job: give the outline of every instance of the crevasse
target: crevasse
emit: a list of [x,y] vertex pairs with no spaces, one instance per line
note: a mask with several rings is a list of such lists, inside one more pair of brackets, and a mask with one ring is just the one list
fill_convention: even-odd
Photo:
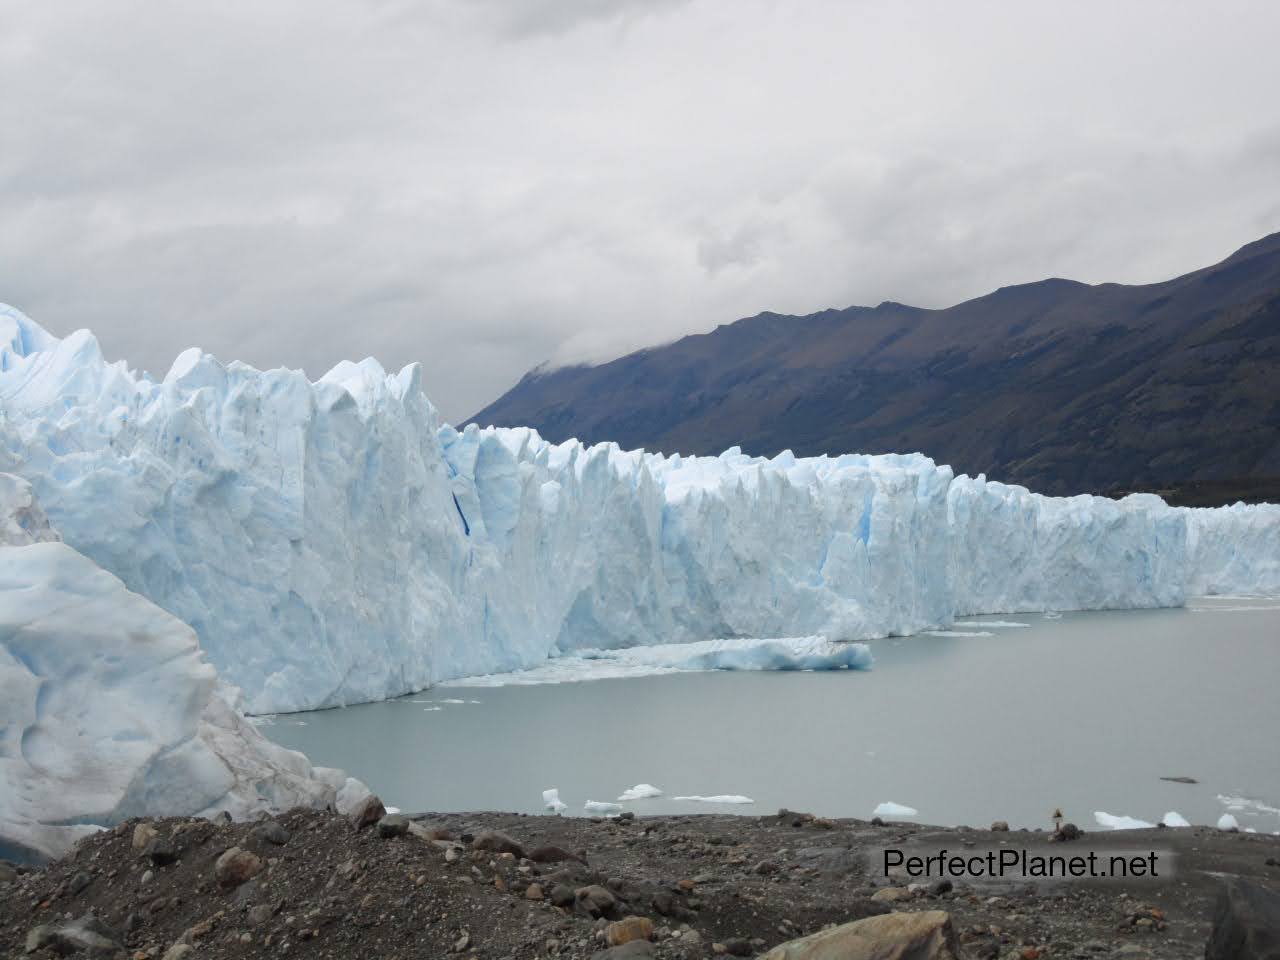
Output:
[[422,391],[417,365],[390,376],[373,360],[341,364],[313,383],[297,370],[260,371],[188,349],[160,381],[107,361],[87,330],[58,340],[14,309],[0,307],[0,469],[26,478],[65,541],[195,630],[210,660],[256,713],[296,710],[391,697],[447,679],[536,666],[557,653],[726,638],[816,636],[849,641],[947,626],[957,614],[1173,606],[1200,592],[1280,592],[1280,507],[1271,505],[1202,510],[1171,509],[1155,496],[1050,498],[952,471],[920,454],[761,459],[732,449],[717,457],[685,457],[621,450],[613,444],[548,443],[529,429],[456,429],[443,424]]

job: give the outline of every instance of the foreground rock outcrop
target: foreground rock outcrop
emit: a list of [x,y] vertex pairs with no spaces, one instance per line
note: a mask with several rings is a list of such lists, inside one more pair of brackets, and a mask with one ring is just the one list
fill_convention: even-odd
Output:
[[[1071,844],[1072,851],[1166,847],[1179,865],[1173,881],[917,883],[876,869],[883,847],[964,849],[1006,843],[1049,852],[1061,846],[1046,833],[1000,832],[786,816],[691,816],[603,820],[494,814],[414,814],[409,831],[386,833],[333,813],[296,810],[248,824],[188,818],[128,822],[86,838],[67,857],[40,869],[0,867],[0,956],[102,956],[139,960],[375,957],[384,960],[431,958],[571,958],[575,960],[714,960],[718,957],[764,957],[774,960],[1202,960],[1224,874],[1245,877],[1271,897],[1280,884],[1280,838],[1197,828],[1087,833]],[[1275,933],[1270,912],[1249,907],[1218,923],[1223,948],[1210,959],[1269,960],[1264,936]],[[518,855],[498,835],[523,851],[573,850],[573,858],[542,862]],[[876,902],[876,890],[901,891],[892,902]]]

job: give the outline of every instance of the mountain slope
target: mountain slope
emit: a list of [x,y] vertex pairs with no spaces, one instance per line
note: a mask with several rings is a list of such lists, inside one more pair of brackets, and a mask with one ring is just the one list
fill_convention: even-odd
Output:
[[1086,284],[1056,279],[1011,287],[938,311],[889,302],[799,317],[765,313],[603,364],[533,372],[471,420],[481,424],[534,426],[548,439],[614,440],[625,447],[707,454],[735,445],[752,454],[920,451],[961,470],[1060,494],[1280,475],[1280,233],[1250,244],[1215,266],[1152,285]]

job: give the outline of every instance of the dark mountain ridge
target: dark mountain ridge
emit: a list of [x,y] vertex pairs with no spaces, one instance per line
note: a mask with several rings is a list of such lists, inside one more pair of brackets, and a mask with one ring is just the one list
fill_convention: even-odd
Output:
[[1150,285],[1085,284],[1059,278],[1007,287],[945,309],[925,309],[892,302],[798,316],[764,313],[599,365],[533,371],[471,420],[484,424],[534,426],[550,440],[616,441],[624,447],[710,455],[736,444],[752,454],[921,451],[957,469],[1057,494],[1140,489],[1229,489],[1239,480],[1268,489],[1268,478],[1280,478],[1280,233],[1242,247],[1220,264]]

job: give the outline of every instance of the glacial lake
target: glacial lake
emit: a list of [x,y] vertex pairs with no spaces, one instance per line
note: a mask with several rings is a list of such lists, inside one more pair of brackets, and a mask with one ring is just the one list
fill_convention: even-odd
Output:
[[[639,782],[657,785],[667,796],[624,804],[638,814],[727,812],[760,815],[784,806],[823,815],[869,817],[880,802],[891,801],[918,809],[919,823],[982,826],[1001,818],[1015,826],[1046,827],[1055,806],[1086,830],[1095,829],[1094,810],[1154,821],[1175,810],[1194,824],[1213,823],[1230,808],[1243,828],[1280,832],[1280,599],[1212,598],[1172,610],[986,616],[959,621],[950,632],[870,641],[876,664],[870,671],[796,672],[704,672],[538,685],[442,686],[394,701],[259,719],[263,734],[362,779],[387,802],[408,811],[498,810],[544,813],[541,792],[555,786],[573,814],[582,814],[585,800],[611,801]],[[750,796],[750,806],[673,800],[678,795]],[[1161,780],[1173,776],[1195,777],[1195,785]]]

